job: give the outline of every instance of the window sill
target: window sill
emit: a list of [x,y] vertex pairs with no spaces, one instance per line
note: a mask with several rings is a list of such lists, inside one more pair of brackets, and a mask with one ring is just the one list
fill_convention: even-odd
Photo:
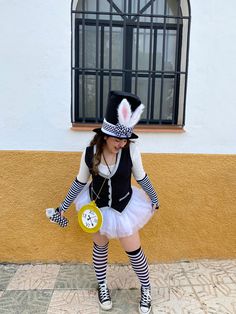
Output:
[[[181,126],[172,126],[168,125],[164,126],[164,125],[159,126],[147,125],[139,125],[135,127],[135,130],[138,134],[138,132],[151,133],[181,133],[185,132],[184,128]],[[85,123],[87,124],[77,123],[73,123],[71,129],[71,130],[76,131],[92,131],[93,129],[101,127],[101,124],[91,124]]]

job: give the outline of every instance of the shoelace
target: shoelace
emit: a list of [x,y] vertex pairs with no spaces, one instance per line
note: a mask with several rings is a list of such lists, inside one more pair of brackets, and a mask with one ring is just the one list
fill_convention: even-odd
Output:
[[107,284],[105,283],[100,283],[99,286],[99,292],[100,300],[101,302],[105,301],[110,300],[110,296],[109,291],[107,287]]
[[151,292],[149,288],[141,288],[141,299],[140,304],[141,306],[150,307],[151,305]]

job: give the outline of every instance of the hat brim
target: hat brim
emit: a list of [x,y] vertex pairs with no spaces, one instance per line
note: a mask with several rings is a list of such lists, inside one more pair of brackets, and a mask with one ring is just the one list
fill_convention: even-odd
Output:
[[121,138],[119,137],[113,136],[102,131],[101,128],[97,128],[93,129],[93,133],[94,132],[98,134],[100,133],[105,134],[109,136],[121,139],[136,139],[139,137],[134,133],[132,133],[130,137],[125,138]]

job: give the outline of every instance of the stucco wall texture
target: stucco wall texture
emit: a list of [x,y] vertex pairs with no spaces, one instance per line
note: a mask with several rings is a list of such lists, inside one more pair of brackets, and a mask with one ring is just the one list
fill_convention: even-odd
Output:
[[[161,205],[159,210],[152,219],[141,231],[142,245],[150,262],[162,262],[208,258],[236,258],[236,155],[147,154],[143,154],[143,162],[146,171],[149,175],[159,195]],[[69,226],[63,229],[49,222],[45,215],[45,208],[58,206],[66,194],[79,169],[81,153],[14,151],[1,151],[0,156],[0,188],[1,192],[0,203],[1,216],[0,223],[0,262],[12,262],[16,263],[29,262],[80,262],[91,263],[92,243],[91,235],[84,233],[77,224],[76,212],[73,204],[66,214],[69,219]],[[128,262],[126,255],[120,247],[119,241],[111,240],[110,244],[109,263],[124,263]]]

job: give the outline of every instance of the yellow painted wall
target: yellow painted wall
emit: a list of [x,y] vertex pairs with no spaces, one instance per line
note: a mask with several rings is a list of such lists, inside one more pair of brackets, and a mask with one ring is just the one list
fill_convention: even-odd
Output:
[[[159,194],[161,206],[159,211],[141,232],[142,244],[150,262],[173,261],[206,258],[236,258],[236,155],[157,154],[143,154],[144,166]],[[50,223],[45,216],[44,208],[56,206],[62,201],[78,171],[81,153],[36,152],[14,151],[1,151],[0,156],[0,211],[1,215],[0,224],[0,262],[91,262],[92,241],[89,235],[82,232],[77,225],[76,212],[72,206],[66,214],[70,221],[68,228],[62,229],[56,225]],[[128,261],[117,240],[112,240],[110,244],[109,262],[116,262],[120,263]]]

